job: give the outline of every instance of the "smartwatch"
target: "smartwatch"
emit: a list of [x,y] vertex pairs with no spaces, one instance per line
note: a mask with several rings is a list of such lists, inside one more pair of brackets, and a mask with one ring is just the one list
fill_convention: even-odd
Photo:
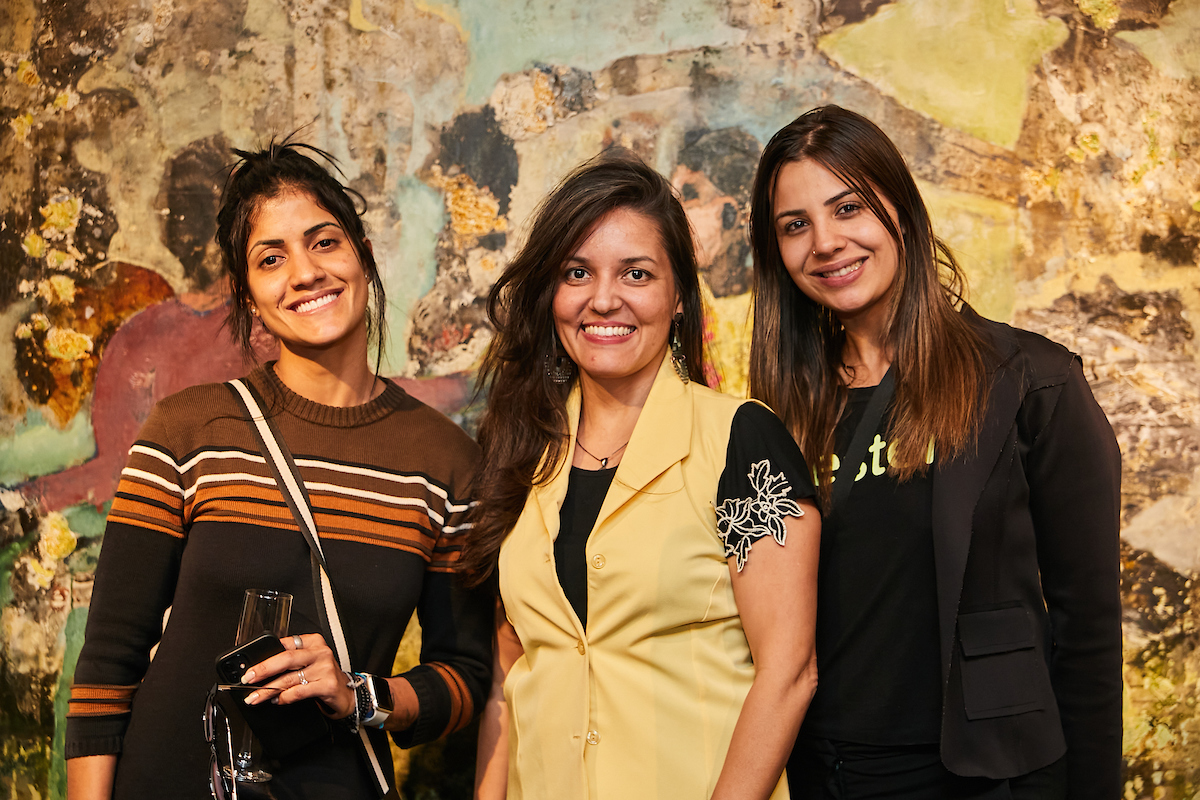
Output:
[[386,678],[364,673],[359,673],[362,680],[356,688],[356,697],[358,708],[358,715],[360,724],[376,727],[382,727],[395,709],[389,684]]

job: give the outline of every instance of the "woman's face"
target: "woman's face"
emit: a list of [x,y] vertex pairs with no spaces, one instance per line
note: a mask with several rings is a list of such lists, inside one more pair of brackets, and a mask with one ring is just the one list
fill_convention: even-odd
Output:
[[[828,169],[813,160],[805,159],[783,165],[778,172],[773,199],[773,221],[783,263],[798,288],[812,300],[828,308],[845,324],[862,323],[883,326],[899,265],[899,253],[896,241],[859,195]],[[889,199],[880,194],[879,199],[899,229],[896,211]]]
[[673,315],[682,308],[669,259],[663,247],[658,224],[649,217],[628,209],[615,209],[600,219],[562,266],[552,308],[556,330],[566,352],[579,367],[583,379],[609,385],[614,391],[620,383],[652,382],[666,351]]
[[253,307],[267,329],[280,340],[282,358],[288,353],[314,359],[334,347],[348,347],[351,356],[359,345],[365,355],[367,343],[365,314],[368,298],[368,282],[353,244],[334,216],[316,203],[309,194],[296,190],[261,201],[251,219],[251,228],[247,249],[247,281]]

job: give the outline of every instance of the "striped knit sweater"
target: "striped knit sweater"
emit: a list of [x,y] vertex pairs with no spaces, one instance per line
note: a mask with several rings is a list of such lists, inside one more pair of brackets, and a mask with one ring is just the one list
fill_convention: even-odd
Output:
[[[67,758],[120,752],[115,797],[208,798],[208,751],[199,722],[208,688],[215,681],[214,656],[233,645],[244,588],[274,589],[294,594],[290,633],[319,632],[308,549],[228,386],[213,384],[188,389],[158,403],[133,446],[109,515],[82,651],[72,687],[66,739]],[[462,590],[452,574],[464,533],[468,486],[477,455],[476,446],[458,427],[390,382],[380,397],[358,408],[334,408],[313,403],[286,389],[269,364],[249,375],[294,456],[312,503],[356,670],[390,676],[400,640],[415,609],[422,625],[421,665],[405,673],[421,702],[417,723],[393,736],[402,747],[427,741],[464,726],[481,706],[490,679],[492,607],[485,597]],[[301,790],[295,796],[372,797],[370,777],[351,737],[338,729],[333,746],[325,744],[276,770],[276,788],[314,786],[337,773],[339,789]],[[391,763],[384,735],[373,731],[373,741],[385,764]]]

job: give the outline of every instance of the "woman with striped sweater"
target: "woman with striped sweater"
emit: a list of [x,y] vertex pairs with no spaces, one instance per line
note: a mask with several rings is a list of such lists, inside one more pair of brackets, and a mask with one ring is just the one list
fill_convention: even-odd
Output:
[[[246,377],[294,458],[313,509],[354,670],[368,673],[374,694],[365,720],[360,688],[342,670],[326,639],[314,588],[309,549],[229,385],[195,386],[158,403],[133,447],[108,519],[83,648],[72,689],[66,744],[70,798],[208,798],[211,757],[199,722],[214,675],[214,658],[234,643],[243,591],[250,587],[288,592],[295,597],[285,652],[250,668],[243,680],[267,685],[246,702],[291,704],[314,697],[332,722],[330,735],[273,766],[272,792],[278,797],[362,798],[383,795],[391,774],[386,729],[401,747],[427,741],[464,726],[480,706],[490,674],[491,605],[457,586],[454,575],[478,450],[457,426],[378,374],[386,298],[354,199],[362,200],[303,151],[332,160],[314,147],[286,142],[240,156],[226,187],[216,233],[232,290],[227,326],[248,354],[257,322],[279,341],[279,357]],[[423,637],[421,664],[399,676],[391,675],[400,641],[414,609],[420,615]],[[370,722],[369,741],[383,770],[373,767],[353,728]],[[374,370],[368,354],[376,342]]]

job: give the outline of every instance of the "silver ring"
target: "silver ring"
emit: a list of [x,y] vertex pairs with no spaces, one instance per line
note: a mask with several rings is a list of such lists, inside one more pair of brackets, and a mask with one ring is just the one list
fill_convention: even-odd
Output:
[[299,634],[292,634],[292,639],[296,650],[297,649],[303,649],[303,642]]
[[297,672],[300,681],[300,685],[307,685],[309,682],[305,677],[302,669]]

